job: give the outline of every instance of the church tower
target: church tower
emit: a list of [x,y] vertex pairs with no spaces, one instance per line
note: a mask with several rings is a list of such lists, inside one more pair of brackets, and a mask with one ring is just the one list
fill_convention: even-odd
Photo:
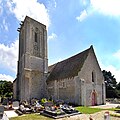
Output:
[[46,92],[46,76],[48,72],[48,67],[47,48],[47,33],[46,26],[31,18],[27,16],[26,16],[25,20],[21,22],[20,27],[19,29],[18,27],[19,35],[19,52],[18,67],[16,83],[16,98],[20,100],[29,100],[33,98],[42,99],[40,98],[46,97],[47,93]]

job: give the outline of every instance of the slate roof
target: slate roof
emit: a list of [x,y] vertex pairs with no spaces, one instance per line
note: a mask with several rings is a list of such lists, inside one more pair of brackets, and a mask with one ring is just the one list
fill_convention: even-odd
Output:
[[57,63],[53,65],[49,66],[49,72],[50,74],[47,80],[47,81],[52,80],[58,80],[68,78],[70,78],[78,75],[78,73],[81,69],[87,57],[90,50],[94,48],[91,46],[90,48],[80,53],[65,60]]

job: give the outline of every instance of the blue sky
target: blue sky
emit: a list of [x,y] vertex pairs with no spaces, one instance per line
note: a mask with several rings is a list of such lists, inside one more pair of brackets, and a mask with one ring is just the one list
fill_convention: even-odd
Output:
[[27,15],[39,21],[47,26],[48,34],[48,55],[49,65],[50,65],[74,55],[90,47],[90,45],[93,45],[98,61],[102,70],[104,69],[108,71],[111,71],[113,75],[115,75],[117,82],[120,82],[120,33],[119,35],[120,29],[120,0],[0,0],[0,80],[4,80],[4,79],[13,81],[15,79],[17,70],[18,48],[18,34],[17,29],[21,20],[24,20],[25,16]]

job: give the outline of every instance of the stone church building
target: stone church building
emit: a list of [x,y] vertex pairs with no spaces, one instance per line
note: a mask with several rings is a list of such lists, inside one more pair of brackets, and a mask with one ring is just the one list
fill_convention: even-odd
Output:
[[72,103],[74,104],[86,106],[104,104],[105,102],[105,87],[104,78],[102,73],[98,62],[94,51],[93,46],[91,46],[86,50],[82,51],[82,52],[67,59],[57,63],[48,67],[47,45],[47,33],[46,26],[31,18],[27,16],[26,16],[25,20],[21,22],[20,27],[19,29],[18,27],[19,35],[19,53],[18,64],[17,77],[14,81],[13,83],[14,93],[14,99],[21,100],[29,100],[33,98],[41,99],[42,98],[51,98],[51,96],[53,100],[63,100],[66,102]]

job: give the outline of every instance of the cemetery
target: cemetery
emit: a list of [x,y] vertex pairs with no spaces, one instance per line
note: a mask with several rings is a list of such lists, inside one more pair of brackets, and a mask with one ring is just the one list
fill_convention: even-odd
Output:
[[[13,110],[19,115],[17,116],[26,114],[39,113],[41,115],[56,119],[58,118],[62,118],[75,115],[81,114],[80,112],[70,105],[65,103],[63,102],[65,101],[57,100],[59,101],[55,101],[51,100],[53,101],[48,100],[45,98],[41,99],[43,100],[33,99],[30,100],[32,101],[23,100],[25,101],[14,101],[12,102],[5,99],[3,101],[3,105],[0,106],[0,114],[1,120],[4,114],[4,110]],[[11,103],[10,105],[8,104]]]
[[[42,24],[30,17],[26,16],[24,20],[20,24],[20,28],[18,28],[19,36],[19,50],[18,69],[16,78],[13,82],[13,99],[17,100],[19,101],[14,101],[11,99],[4,98],[1,103],[0,110],[0,120],[9,120],[6,115],[4,111],[8,111],[13,110],[17,113],[18,116],[26,115],[36,113],[40,116],[45,116],[56,119],[78,115],[81,116],[82,111],[72,106],[76,105],[80,106],[84,106],[84,110],[87,108],[86,112],[90,112],[87,110],[89,109],[91,113],[94,112],[95,108],[91,108],[92,110],[88,108],[98,105],[105,105],[106,101],[105,84],[103,74],[100,67],[92,45],[87,49],[81,52],[62,61],[56,63],[48,67],[47,42],[47,31],[46,26]],[[116,104],[120,104],[120,102],[116,99],[109,102]],[[120,113],[120,107],[118,105],[116,109],[117,109],[116,113]],[[49,100],[45,99],[47,98],[52,98]],[[106,112],[106,116],[108,116],[108,112]],[[91,116],[89,120],[93,120]],[[103,111],[100,108],[99,111]]]
[[[119,99],[110,99],[106,101],[111,101],[111,104],[107,104],[111,107],[109,109],[105,107],[108,105],[106,104],[107,105],[93,106],[86,107],[82,106],[74,107],[76,106],[69,104],[71,103],[66,103],[62,100],[58,100],[54,101],[52,100],[48,100],[45,98],[44,98],[40,100],[36,99],[32,99],[29,101],[26,100],[22,101],[11,101],[4,99],[3,100],[0,105],[0,120],[11,120],[15,118],[7,117],[6,111],[12,111],[16,112],[16,113],[18,117],[16,117],[15,120],[20,116],[22,117],[21,120],[25,120],[24,117],[29,115],[32,120],[32,116],[40,117],[40,120],[44,119],[45,118],[46,120],[50,120],[51,118],[56,119],[62,118],[61,119],[73,118],[73,119],[78,116],[80,117],[83,116],[87,116],[88,119],[91,114],[93,117],[93,114],[99,114],[100,111],[101,113],[102,118],[106,117],[107,119],[108,114],[107,114],[108,112],[104,112],[104,110],[105,110],[109,111],[109,117],[112,118],[111,114],[110,113],[111,110],[113,110],[113,106],[110,105],[114,105],[117,107],[114,107],[114,113],[115,115],[119,115],[120,113],[120,106]],[[105,108],[105,109],[103,108],[104,106]],[[116,116],[115,118],[117,118]]]

